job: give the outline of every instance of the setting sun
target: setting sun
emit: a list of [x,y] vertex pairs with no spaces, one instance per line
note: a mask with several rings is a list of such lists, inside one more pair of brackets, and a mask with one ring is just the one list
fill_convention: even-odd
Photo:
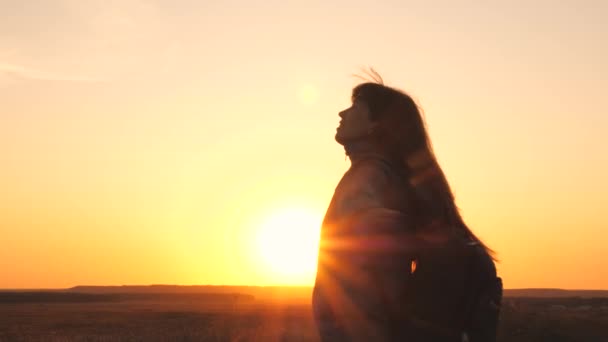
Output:
[[265,265],[283,282],[290,283],[302,283],[312,281],[315,274],[320,226],[320,217],[311,211],[297,208],[278,210],[261,222],[257,236],[257,247],[260,256]]

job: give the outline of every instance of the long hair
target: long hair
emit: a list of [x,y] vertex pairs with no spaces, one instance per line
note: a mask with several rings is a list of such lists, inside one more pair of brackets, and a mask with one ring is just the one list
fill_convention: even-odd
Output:
[[472,231],[464,221],[456,205],[452,191],[434,153],[420,109],[412,98],[404,92],[384,85],[382,79],[373,69],[375,82],[368,82],[360,84],[353,89],[351,101],[358,100],[364,102],[370,110],[370,119],[378,125],[372,137],[391,157],[401,169],[402,174],[406,180],[405,184],[408,192],[414,194],[413,199],[415,209],[415,228],[424,234],[425,230],[434,230],[452,236],[459,235],[478,243],[496,260],[494,251],[487,247]]

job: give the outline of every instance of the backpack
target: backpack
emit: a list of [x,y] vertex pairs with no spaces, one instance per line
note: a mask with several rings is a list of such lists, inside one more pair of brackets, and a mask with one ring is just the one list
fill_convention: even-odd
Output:
[[404,305],[407,313],[406,324],[403,329],[408,330],[405,334],[411,341],[448,341],[471,342],[496,342],[499,315],[502,298],[502,279],[496,275],[495,263],[482,246],[475,242],[453,241],[446,246],[418,256],[416,270],[412,273],[405,290]]
[[496,270],[493,261],[482,248],[475,248],[469,265],[468,276],[470,287],[470,291],[467,296],[467,304],[463,311],[463,326],[462,342],[478,342],[476,341],[491,342],[496,341],[500,310],[502,302],[503,290],[502,279],[496,275]]

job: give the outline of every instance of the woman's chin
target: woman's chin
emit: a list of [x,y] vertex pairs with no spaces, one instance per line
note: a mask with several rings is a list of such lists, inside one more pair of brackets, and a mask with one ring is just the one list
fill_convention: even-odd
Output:
[[337,142],[341,144],[343,144],[345,140],[344,139],[344,138],[340,132],[339,130],[338,130],[335,135],[334,137]]

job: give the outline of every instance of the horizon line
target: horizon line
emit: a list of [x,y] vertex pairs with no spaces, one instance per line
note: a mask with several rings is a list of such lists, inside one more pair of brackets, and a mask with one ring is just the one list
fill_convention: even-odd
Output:
[[[191,287],[249,287],[253,288],[256,287],[260,288],[265,287],[287,287],[313,288],[313,285],[276,284],[272,285],[241,285],[219,284],[194,284],[190,285],[172,284],[131,284],[109,285],[80,284],[68,287],[54,287],[42,288],[44,287],[36,288],[31,287],[15,288],[0,288],[0,291],[23,290],[68,290],[80,287],[152,287],[156,286]],[[539,287],[526,287],[522,288],[506,288],[502,291],[533,290],[558,291],[608,291],[608,289],[589,289],[573,288],[575,289],[565,288]]]

